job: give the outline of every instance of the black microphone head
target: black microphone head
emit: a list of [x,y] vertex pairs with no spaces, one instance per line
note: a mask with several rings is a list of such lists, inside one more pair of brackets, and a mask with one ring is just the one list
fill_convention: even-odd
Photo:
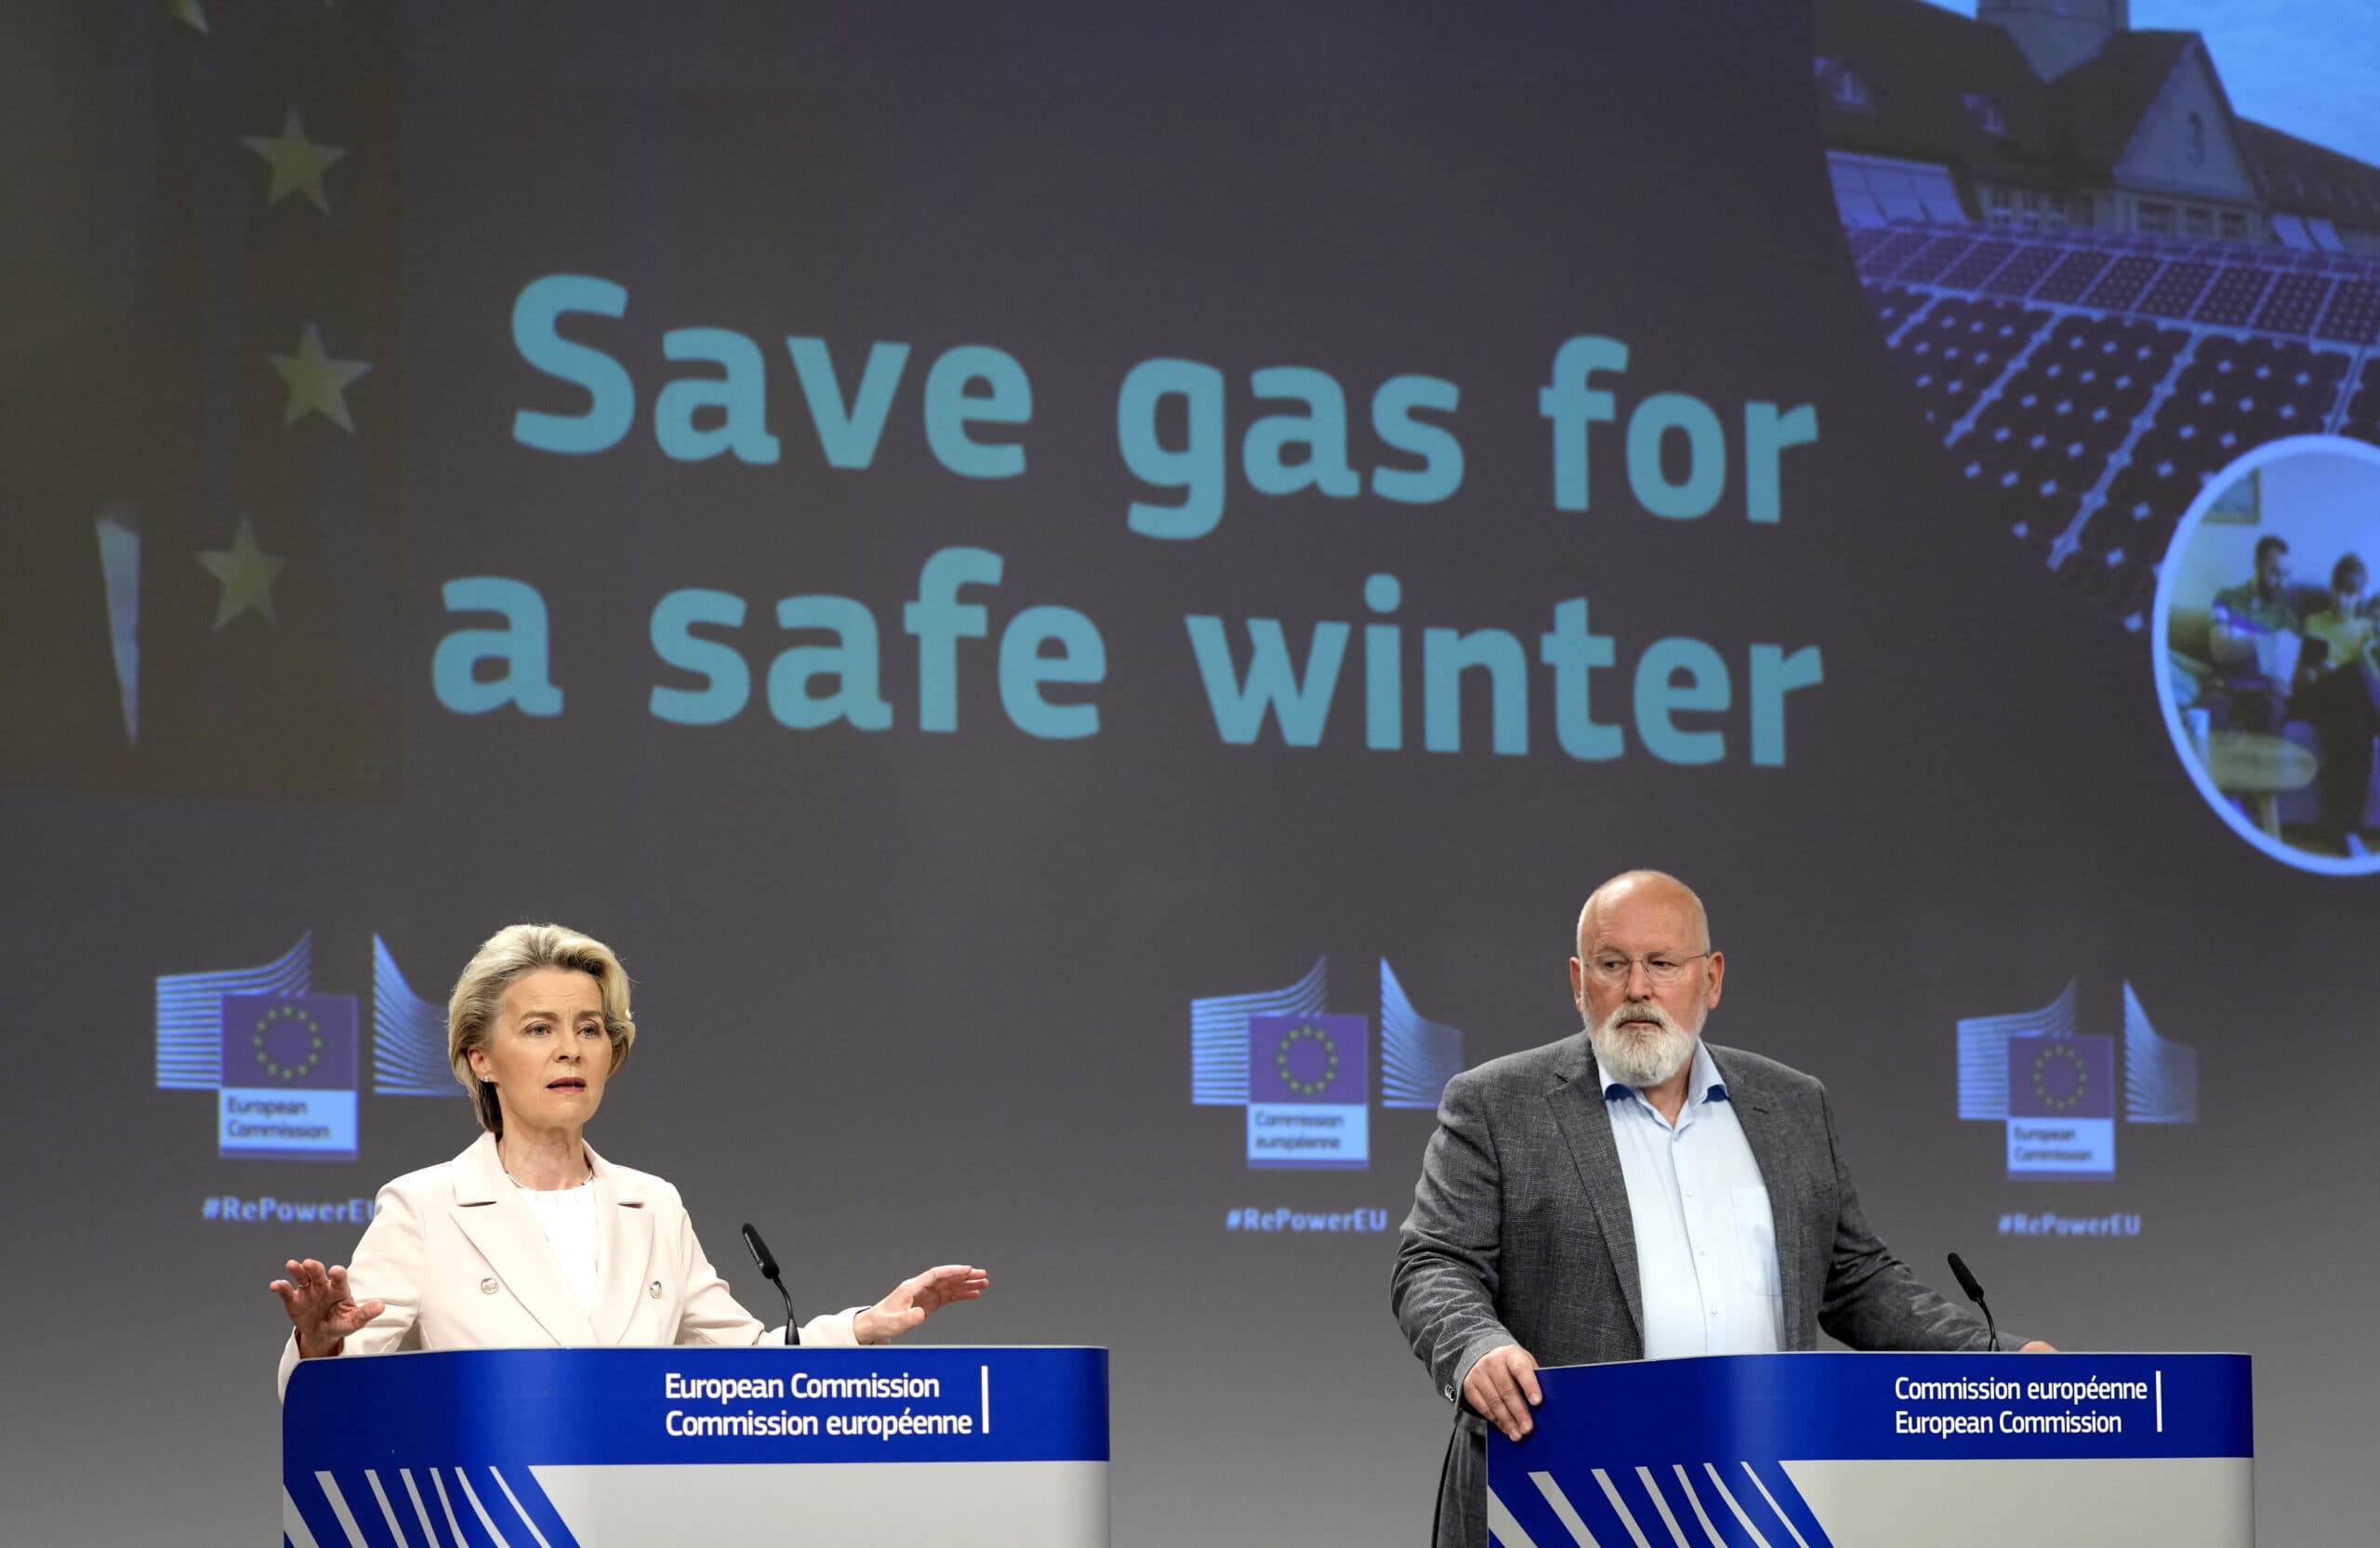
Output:
[[752,1224],[746,1223],[741,1227],[741,1235],[757,1265],[765,1277],[773,1282],[780,1280],[779,1267]]
[[1978,1282],[1956,1252],[1950,1252],[1948,1256],[1948,1263],[1963,1291],[1971,1300],[1980,1303],[1985,1300],[1984,1293]]

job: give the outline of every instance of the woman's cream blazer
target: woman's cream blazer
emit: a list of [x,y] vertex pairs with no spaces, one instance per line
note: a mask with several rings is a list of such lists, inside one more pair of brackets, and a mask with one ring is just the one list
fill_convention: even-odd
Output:
[[[610,1164],[588,1147],[599,1233],[598,1293],[591,1310],[573,1291],[538,1222],[502,1169],[493,1135],[485,1135],[453,1160],[396,1178],[378,1191],[375,1214],[349,1263],[349,1280],[356,1301],[383,1300],[386,1310],[345,1342],[341,1356],[456,1348],[713,1344],[746,1345],[783,1338],[742,1307],[704,1253],[676,1188],[659,1177]],[[853,1309],[811,1319],[799,1331],[805,1345],[854,1345]],[[284,1347],[278,1380],[284,1392],[298,1359],[294,1332]]]

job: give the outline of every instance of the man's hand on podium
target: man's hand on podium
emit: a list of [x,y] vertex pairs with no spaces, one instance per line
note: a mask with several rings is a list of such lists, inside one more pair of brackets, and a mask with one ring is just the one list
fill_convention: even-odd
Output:
[[1533,1416],[1528,1410],[1542,1400],[1536,1374],[1537,1363],[1529,1353],[1514,1344],[1491,1350],[1475,1362],[1463,1383],[1464,1396],[1473,1408],[1511,1439],[1518,1442],[1533,1429]]
[[2044,1341],[2039,1340],[2032,1340],[2022,1345],[2018,1352],[2027,1354],[2052,1353],[2058,1352],[2056,1346]]
[[980,1298],[989,1280],[985,1271],[967,1265],[940,1265],[906,1279],[875,1305],[858,1312],[853,1322],[854,1334],[862,1345],[886,1343],[918,1326],[934,1311],[949,1302]]
[[286,1261],[287,1278],[271,1281],[269,1288],[280,1297],[293,1323],[300,1358],[316,1358],[337,1355],[347,1335],[358,1331],[385,1310],[385,1303],[377,1299],[359,1303],[352,1299],[346,1268],[310,1259]]

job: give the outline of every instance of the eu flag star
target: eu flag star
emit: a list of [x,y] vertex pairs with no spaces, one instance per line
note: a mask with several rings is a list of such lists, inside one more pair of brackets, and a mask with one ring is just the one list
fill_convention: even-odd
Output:
[[275,621],[271,592],[272,582],[288,560],[263,552],[258,544],[251,519],[245,515],[239,517],[229,549],[200,551],[197,561],[222,584],[214,627],[218,630],[252,608],[270,621]]
[[372,369],[367,362],[334,359],[325,353],[315,324],[306,324],[296,355],[270,355],[271,364],[289,386],[283,424],[294,423],[310,413],[319,413],[352,434],[355,428],[342,395],[347,385]]
[[329,211],[322,179],[324,172],[345,156],[345,149],[309,141],[298,111],[292,106],[286,110],[284,126],[279,137],[243,136],[243,143],[268,163],[271,170],[267,205],[276,205],[290,192],[301,192],[324,213]]

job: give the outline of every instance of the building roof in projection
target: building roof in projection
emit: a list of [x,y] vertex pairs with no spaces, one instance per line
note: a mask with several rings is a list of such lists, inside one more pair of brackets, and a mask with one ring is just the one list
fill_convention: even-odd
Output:
[[[1814,10],[1814,55],[1850,70],[1866,88],[1867,103],[1854,107],[1837,100],[1831,78],[1818,79],[1824,137],[1829,147],[1953,165],[1976,180],[2060,190],[2072,179],[2053,158],[2056,124],[2047,90],[2007,33],[1920,0],[1821,0]],[[1969,98],[1980,98],[1997,106],[2006,124],[2006,135],[1989,133]]]
[[2269,208],[2331,219],[2334,225],[2366,230],[2380,229],[2380,168],[2263,125],[2242,119],[2240,124],[2242,146],[2260,173]]
[[[1978,182],[2072,192],[2109,185],[2140,125],[2176,72],[2202,66],[2219,107],[2222,129],[2240,149],[2272,210],[2329,218],[2338,226],[2380,231],[2380,169],[2233,113],[2215,63],[2199,33],[2176,31],[2119,31],[2095,57],[2052,81],[2042,81],[2014,39],[2000,26],[1945,9],[1928,0],[1818,0],[1813,16],[1813,53],[1856,73],[1865,88],[1865,104],[1844,103],[1826,75],[1817,82],[1824,140],[1830,148],[1948,165],[1970,189]],[[1985,102],[1997,110],[2004,133],[1986,127]]]
[[2157,31],[2117,33],[2096,56],[2039,89],[2055,99],[2061,122],[2063,147],[2073,168],[2083,177],[2109,179],[2143,120],[2175,73],[2189,62],[2194,52],[2205,60],[2207,79],[2221,111],[2224,130],[2237,142],[2240,121],[2232,112],[2220,76],[2199,34],[2186,32]]

